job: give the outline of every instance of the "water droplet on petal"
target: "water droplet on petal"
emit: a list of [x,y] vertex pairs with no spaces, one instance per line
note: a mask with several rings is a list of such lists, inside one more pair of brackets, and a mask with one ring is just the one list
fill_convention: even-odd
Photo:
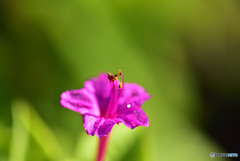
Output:
[[130,108],[131,106],[131,104],[129,104],[128,103],[127,108]]

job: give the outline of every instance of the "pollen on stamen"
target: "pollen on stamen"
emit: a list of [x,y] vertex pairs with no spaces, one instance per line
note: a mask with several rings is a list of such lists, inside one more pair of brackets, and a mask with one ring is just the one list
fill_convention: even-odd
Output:
[[110,72],[106,73],[108,74],[108,78],[111,84],[112,83],[115,81],[115,78]]
[[[108,78],[110,82],[111,83],[112,83],[116,80],[118,80],[118,77],[123,75],[122,74],[121,70],[120,69],[118,72],[118,74],[114,74],[113,76],[110,72],[106,73],[108,74]],[[118,87],[121,89],[122,89],[123,84],[121,83],[120,82]]]
[[121,70],[118,71],[118,76],[121,76],[122,74]]
[[122,82],[121,84],[120,82],[118,87],[121,89],[122,89]]

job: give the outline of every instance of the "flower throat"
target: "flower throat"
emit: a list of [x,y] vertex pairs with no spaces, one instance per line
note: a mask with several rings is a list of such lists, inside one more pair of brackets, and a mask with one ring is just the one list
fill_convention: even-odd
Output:
[[[112,91],[110,96],[110,100],[108,106],[105,116],[105,118],[115,118],[116,116],[116,114],[118,106],[119,99],[122,93],[124,82],[124,78],[120,69],[117,74],[112,75],[112,74],[108,72],[107,75],[108,73],[108,78],[112,87]],[[122,82],[119,81],[118,78],[120,75],[122,79]]]

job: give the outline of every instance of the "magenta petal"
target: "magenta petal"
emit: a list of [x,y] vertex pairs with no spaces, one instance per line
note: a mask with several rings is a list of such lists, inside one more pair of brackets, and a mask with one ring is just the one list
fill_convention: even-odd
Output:
[[110,83],[106,73],[101,73],[97,78],[93,78],[85,82],[84,87],[91,93],[96,96],[97,101],[102,115],[106,112],[109,102],[110,96],[112,89],[112,87]]
[[86,115],[83,115],[83,125],[88,135],[92,135],[92,136],[96,134],[98,136],[96,137],[102,138],[100,137],[107,136],[111,131],[111,130],[115,123],[115,121],[110,119],[106,119],[92,115],[88,114],[84,114]]
[[99,108],[95,96],[85,89],[77,89],[79,90],[75,90],[67,91],[63,92],[61,96],[60,104],[64,107],[82,114],[89,113],[99,116],[100,114]]
[[109,83],[109,79],[107,78],[107,74],[105,73],[100,73],[98,77],[97,78],[93,78],[85,82],[84,87],[88,90],[102,98],[109,98],[111,93],[111,84]]
[[123,92],[119,100],[119,104],[123,104],[131,106],[131,107],[136,106],[140,106],[144,103],[143,102],[150,98],[150,95],[147,93],[146,93],[145,89],[138,85],[133,83],[125,83],[124,86]]
[[134,106],[136,107],[131,107],[129,108],[125,107],[121,107],[119,111],[118,110],[119,115],[120,116],[116,117],[122,120],[121,122],[125,124],[125,125],[131,129],[133,129],[138,126],[144,126],[148,127],[149,125],[149,121],[146,114],[145,113],[139,106]]
[[94,82],[90,80],[89,80],[85,82],[84,85],[85,89],[87,89],[90,93],[94,94],[95,93],[95,89]]
[[104,137],[102,136],[107,136],[111,131],[111,130],[115,123],[116,122],[110,119],[104,119],[104,120],[101,125],[100,125],[98,130],[96,134],[99,138]]
[[85,115],[83,115],[83,125],[88,135],[93,135],[91,136],[95,135],[95,134],[98,129],[100,122],[101,124],[102,118],[98,117],[88,114]]

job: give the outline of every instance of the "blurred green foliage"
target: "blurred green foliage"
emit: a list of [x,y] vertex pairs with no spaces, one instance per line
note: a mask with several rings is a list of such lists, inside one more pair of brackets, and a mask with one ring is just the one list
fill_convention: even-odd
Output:
[[[204,113],[201,109],[202,101],[199,95],[198,78],[195,74],[193,67],[199,68],[205,74],[208,83],[219,92],[226,93],[235,98],[239,90],[240,48],[240,15],[239,0],[213,0],[151,1],[135,0],[129,1],[123,0],[110,1],[106,0],[100,1],[61,0],[57,1],[41,0],[2,0],[0,4],[0,81],[1,85],[0,96],[0,161],[21,161],[49,161],[53,160],[66,161],[93,160],[96,152],[97,138],[85,134],[80,114],[63,108],[59,104],[60,94],[65,90],[82,88],[84,81],[103,72],[110,72],[115,73],[120,68],[123,72],[126,82],[134,82],[143,86],[151,95],[151,99],[142,105],[149,118],[150,124],[149,128],[141,127],[131,130],[124,126],[120,125],[113,128],[107,160],[144,161],[160,161],[164,160],[173,161],[191,161],[210,161],[209,152],[225,152],[223,147],[214,142],[198,125],[204,120]],[[214,158],[220,160],[226,160],[226,158]]]

